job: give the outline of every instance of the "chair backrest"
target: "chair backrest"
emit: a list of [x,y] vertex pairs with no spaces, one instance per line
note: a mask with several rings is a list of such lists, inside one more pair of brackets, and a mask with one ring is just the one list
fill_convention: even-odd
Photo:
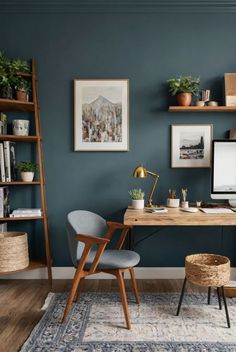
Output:
[[74,266],[77,266],[77,262],[80,258],[82,254],[84,248],[84,244],[76,240],[75,237],[76,234],[92,235],[100,237],[104,236],[108,229],[105,219],[98,215],[94,213],[87,211],[81,210],[77,210],[71,212],[67,215],[66,228],[68,236],[69,245],[71,258]]

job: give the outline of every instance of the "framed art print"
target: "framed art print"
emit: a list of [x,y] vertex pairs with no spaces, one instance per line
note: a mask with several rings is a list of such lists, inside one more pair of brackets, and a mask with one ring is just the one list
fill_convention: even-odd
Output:
[[119,79],[115,80],[109,79],[84,79],[86,80],[78,79],[74,81],[74,97],[75,101],[74,112],[74,151],[128,151],[129,147],[129,99],[128,95],[129,83],[128,79]]
[[212,132],[213,128],[212,125],[207,124],[197,125],[171,125],[171,168],[207,168],[211,166],[211,152]]

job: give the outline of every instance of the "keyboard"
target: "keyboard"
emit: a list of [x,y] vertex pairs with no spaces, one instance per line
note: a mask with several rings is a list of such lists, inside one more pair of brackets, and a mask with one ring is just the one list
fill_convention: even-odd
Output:
[[234,213],[231,209],[225,208],[200,208],[201,211],[207,214],[234,214]]

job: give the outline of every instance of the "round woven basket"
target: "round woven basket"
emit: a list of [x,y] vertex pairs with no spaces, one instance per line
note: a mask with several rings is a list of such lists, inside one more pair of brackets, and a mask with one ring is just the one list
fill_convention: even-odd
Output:
[[211,254],[193,254],[195,255],[190,255],[185,258],[185,264],[186,278],[191,282],[198,285],[205,286],[214,286],[218,287],[226,285],[229,281],[230,277],[230,261],[227,257],[219,255]]
[[27,237],[27,233],[21,232],[2,232],[0,235],[0,272],[4,273],[14,271],[20,270],[26,268],[29,264],[28,242]]

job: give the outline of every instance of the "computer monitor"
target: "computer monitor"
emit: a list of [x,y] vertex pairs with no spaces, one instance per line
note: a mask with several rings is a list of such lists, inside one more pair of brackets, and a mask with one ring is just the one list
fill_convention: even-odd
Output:
[[211,192],[211,199],[223,199],[228,200],[232,206],[236,206],[236,140],[213,140],[212,145],[212,169]]

